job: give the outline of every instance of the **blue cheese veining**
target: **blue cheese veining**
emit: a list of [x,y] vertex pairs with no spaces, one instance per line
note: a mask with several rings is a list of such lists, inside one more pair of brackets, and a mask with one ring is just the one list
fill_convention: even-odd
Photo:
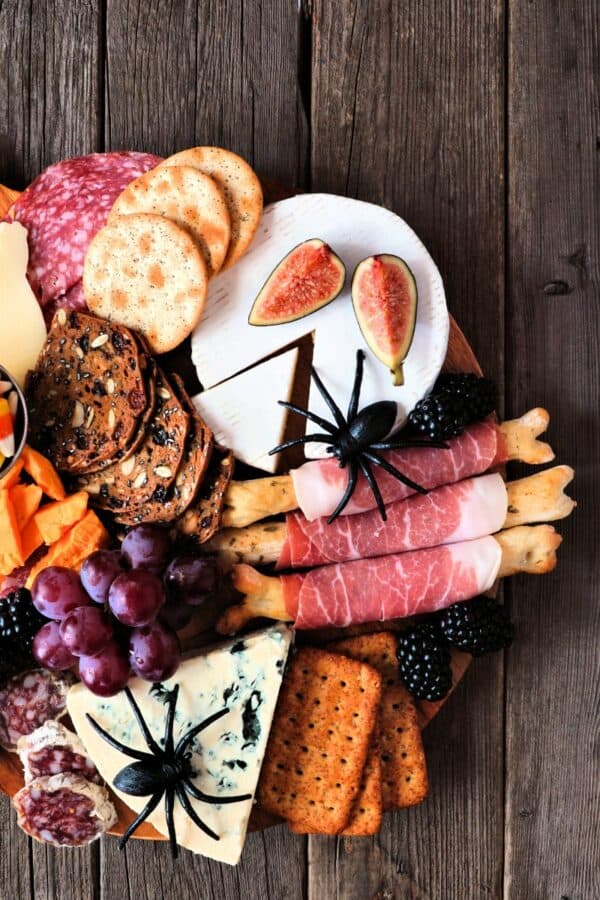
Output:
[[[198,789],[209,795],[251,794],[252,799],[233,804],[213,805],[191,798],[191,803],[200,817],[221,838],[217,841],[199,831],[177,801],[174,815],[178,843],[193,851],[230,864],[238,863],[243,846],[251,809],[291,640],[291,631],[282,625],[249,635],[183,662],[173,678],[156,686],[137,678],[130,679],[129,686],[154,737],[160,742],[164,731],[167,697],[176,685],[180,685],[174,731],[175,740],[217,711],[227,707],[228,713],[199,734],[192,745],[193,782]],[[118,741],[139,750],[147,750],[124,693],[109,699],[97,698],[80,683],[70,690],[67,707],[75,728],[103,778],[112,786],[115,777],[131,760],[107,744],[93,729],[86,717],[87,712]],[[163,834],[168,834],[163,806],[159,806],[147,819]],[[116,792],[135,813],[142,810],[148,799]]]

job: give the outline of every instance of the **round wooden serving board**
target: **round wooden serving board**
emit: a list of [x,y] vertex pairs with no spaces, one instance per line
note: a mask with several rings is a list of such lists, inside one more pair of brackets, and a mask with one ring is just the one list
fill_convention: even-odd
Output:
[[[444,371],[471,372],[482,375],[481,368],[467,340],[454,319],[450,317],[449,339]],[[23,786],[22,768],[17,755],[0,750],[0,791],[11,797]],[[181,350],[170,356],[172,368],[179,370],[184,378],[195,380],[189,354],[189,341]],[[109,832],[114,835],[121,835],[134,818],[134,813],[114,795],[113,800],[119,814],[118,824]],[[470,655],[453,650],[452,660],[453,676],[453,690],[463,676],[471,660]],[[448,699],[448,695],[444,699],[435,703],[424,701],[418,702],[422,728],[427,725]],[[266,203],[274,202],[293,195],[279,184],[263,179]],[[0,220],[5,216],[19,194],[14,191],[0,185]],[[301,352],[297,379],[301,391],[305,392],[309,381],[309,355]],[[251,830],[257,830],[277,824],[277,820],[264,815],[259,808],[255,808],[250,821]],[[136,831],[135,838],[154,840],[166,840],[150,824],[145,823]],[[286,458],[287,467],[298,463],[302,460],[292,461]],[[186,649],[193,648],[194,639],[186,643]],[[386,626],[378,623],[377,631]]]

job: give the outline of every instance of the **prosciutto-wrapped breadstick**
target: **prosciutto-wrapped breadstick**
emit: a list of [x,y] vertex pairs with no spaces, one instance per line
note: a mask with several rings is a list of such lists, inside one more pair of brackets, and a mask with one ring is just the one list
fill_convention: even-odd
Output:
[[216,551],[225,565],[243,561],[255,564],[277,563],[279,569],[309,568],[357,559],[376,557],[479,538],[516,525],[554,521],[568,516],[576,504],[563,492],[575,474],[569,466],[557,466],[507,484],[499,474],[487,474],[435,489],[425,495],[417,494],[387,506],[387,521],[383,521],[376,509],[328,523],[326,519],[308,520],[299,512],[289,513],[285,523],[266,522],[241,529],[225,529],[213,538],[209,549]]
[[[449,441],[447,449],[425,447],[387,451],[381,455],[410,479],[428,490],[481,474],[510,460],[534,464],[549,462],[554,458],[551,446],[536,439],[548,428],[549,416],[544,409],[534,408],[519,419],[507,421],[499,425],[490,420],[470,426],[462,435]],[[299,508],[307,519],[312,520],[330,515],[336,508],[347,486],[348,472],[333,458],[309,461],[287,475],[242,482],[232,482],[227,491],[222,523],[224,527],[242,527],[267,517]],[[415,491],[386,472],[381,470],[376,478],[386,505],[404,499]],[[361,474],[356,488],[342,515],[354,515],[374,508],[376,504],[370,487]]]
[[541,574],[552,570],[556,564],[556,551],[562,540],[551,525],[518,526],[495,535],[453,544],[371,559],[363,559],[322,567],[303,573],[271,577],[262,574],[246,564],[233,566],[233,586],[245,596],[243,602],[226,610],[216,626],[221,633],[235,633],[253,618],[264,617],[294,622],[297,629],[312,629],[329,626],[341,627],[365,622],[380,621],[433,612],[460,601],[468,600],[489,589],[497,578],[521,572]]

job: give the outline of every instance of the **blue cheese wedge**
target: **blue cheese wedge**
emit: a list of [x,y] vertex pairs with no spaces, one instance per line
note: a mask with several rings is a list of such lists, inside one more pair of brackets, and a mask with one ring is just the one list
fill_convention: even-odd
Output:
[[[191,820],[176,800],[174,817],[178,844],[194,852],[233,865],[238,862],[244,845],[247,827],[292,636],[291,629],[279,625],[238,639],[183,662],[173,678],[155,686],[139,678],[132,678],[128,685],[154,737],[162,742],[168,693],[179,685],[174,732],[175,742],[193,727],[225,707],[229,712],[199,734],[192,745],[191,763],[196,775],[192,781],[201,792],[223,797],[250,793],[251,799],[231,804],[215,805],[190,798],[195,811],[207,826],[219,835],[218,841],[203,833]],[[108,745],[89,723],[86,714],[90,715],[108,732],[127,747],[148,751],[124,693],[108,699],[95,696],[81,683],[69,691],[67,706],[73,725],[104,780],[113,788],[116,774],[133,760]],[[158,831],[167,836],[164,806],[162,802],[148,818]],[[116,794],[138,814],[146,804],[149,797],[135,797],[115,790]]]

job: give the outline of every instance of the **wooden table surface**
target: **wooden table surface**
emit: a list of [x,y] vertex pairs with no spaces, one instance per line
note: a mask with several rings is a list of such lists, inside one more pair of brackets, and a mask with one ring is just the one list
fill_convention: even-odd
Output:
[[592,0],[200,0],[0,0],[0,181],[21,188],[47,164],[64,157],[102,149],[142,149],[166,155],[192,144],[218,143],[242,153],[263,173],[300,189],[336,192],[390,206],[409,222],[429,247],[444,276],[450,308],[463,327],[487,373],[500,383],[507,416],[541,403],[551,411],[550,439],[560,461],[575,466],[578,511],[561,529],[565,536],[557,571],[547,578],[512,578],[504,592],[518,631],[512,650],[477,662],[426,736],[432,795],[421,807],[387,816],[379,837],[353,840],[293,837],[284,827],[249,836],[242,863],[233,869],[188,854],[173,866],[165,846],[133,842],[124,855],[110,838],[84,850],[59,852],[31,842],[17,829],[7,799],[0,800],[0,895],[3,900],[207,898],[211,900],[305,898],[476,900],[590,900],[600,897],[598,789],[598,641],[600,564],[599,407],[600,396],[599,194],[598,5]]

